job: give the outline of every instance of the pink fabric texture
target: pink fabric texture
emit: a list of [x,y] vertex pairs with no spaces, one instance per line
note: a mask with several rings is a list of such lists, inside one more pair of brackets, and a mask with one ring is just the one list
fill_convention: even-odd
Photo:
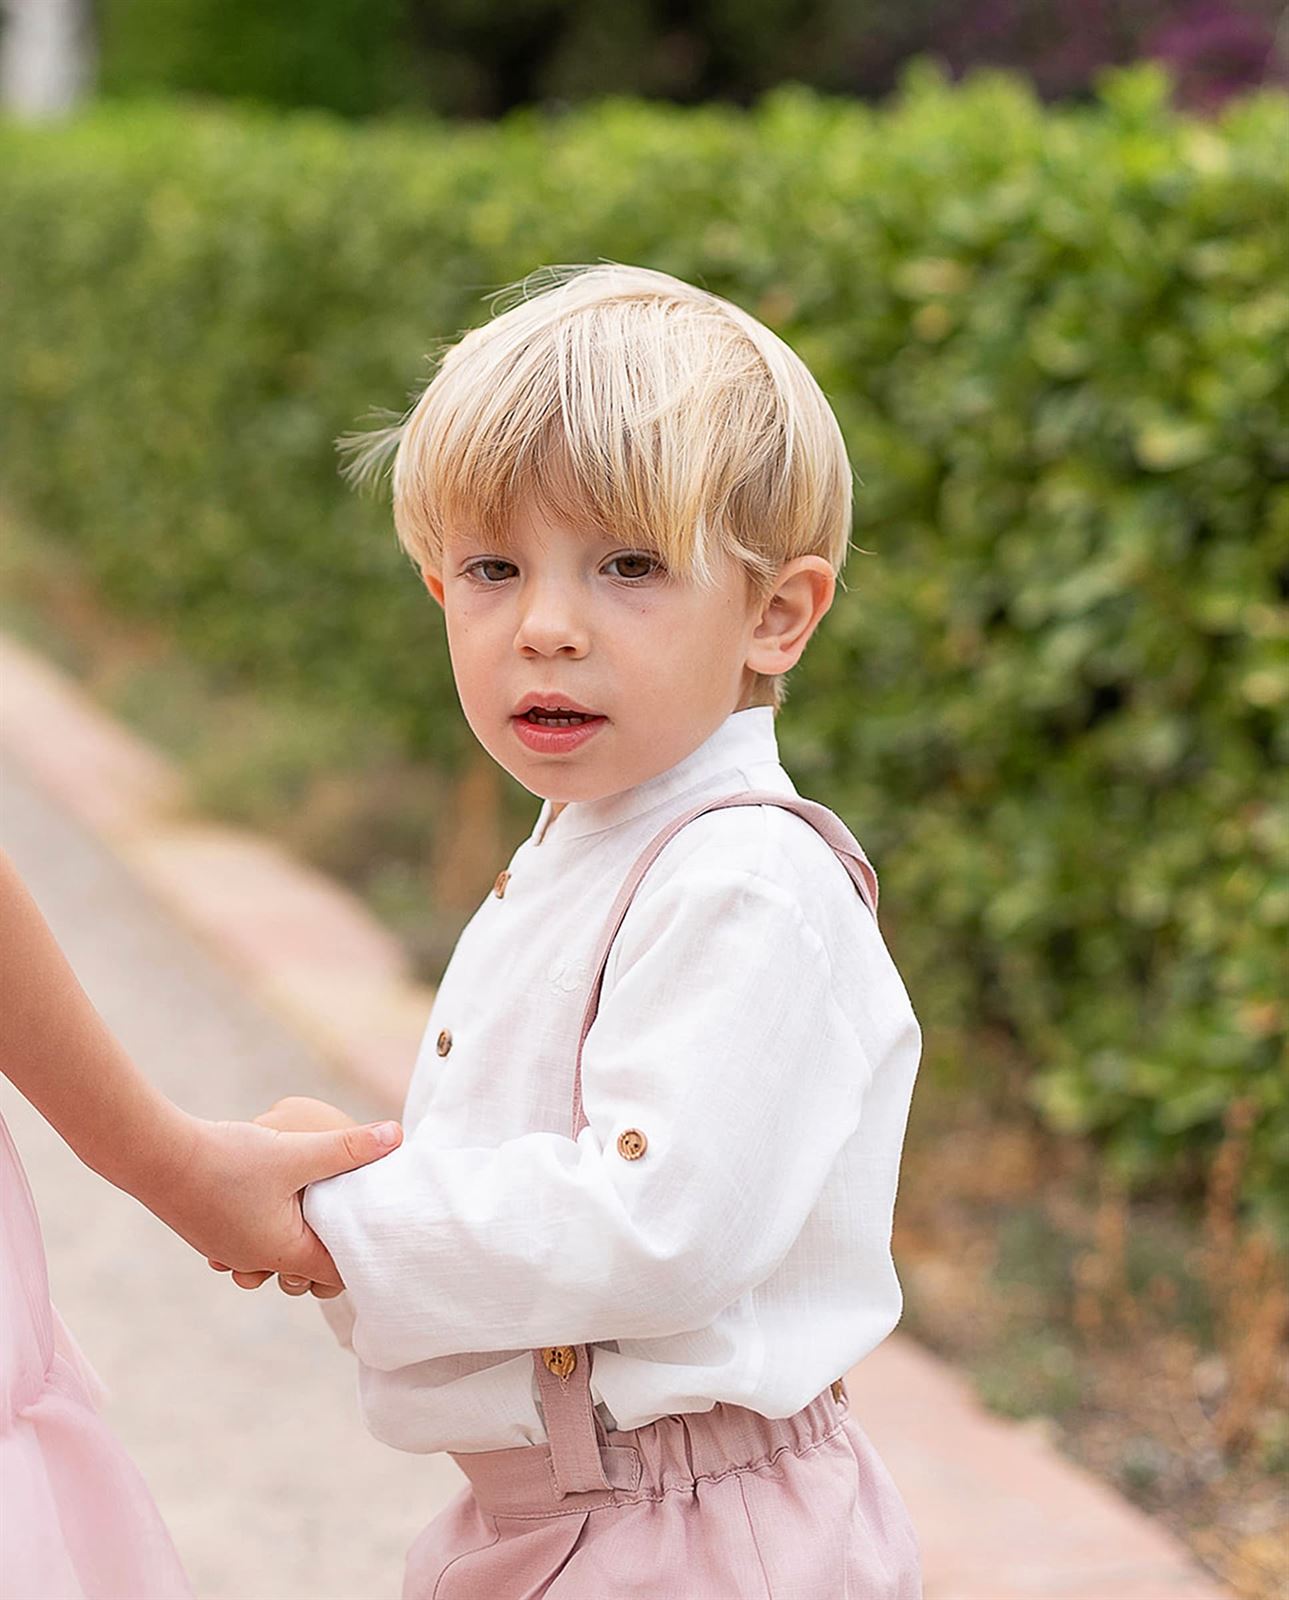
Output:
[[732,1406],[663,1418],[638,1430],[607,1433],[603,1454],[608,1477],[629,1486],[556,1495],[549,1445],[453,1456],[470,1481],[410,1549],[402,1600],[771,1600],[921,1600],[917,1539],[897,1488],[862,1430],[826,1392],[794,1417],[775,1420]]
[[[549,1443],[514,1449],[452,1454],[471,1482],[417,1540],[408,1554],[403,1600],[627,1600],[634,1596],[665,1600],[920,1600],[921,1582],[917,1540],[903,1500],[868,1439],[829,1389],[792,1417],[774,1420],[742,1407],[716,1404],[710,1410],[666,1416],[635,1430],[606,1431],[595,1414],[589,1386],[595,1347],[578,1346],[533,1351],[534,1370]],[[671,820],[639,855],[616,900],[604,930],[572,1076],[571,1133],[575,1139],[587,1124],[581,1095],[581,1050],[595,1017],[609,950],[639,882],[664,845],[685,823],[707,811],[737,805],[773,804],[791,810],[815,826],[837,855],[873,916],[877,914],[878,880],[858,843],[836,815],[814,802],[762,790],[702,802]]]
[[192,1600],[192,1592],[168,1533],[139,1471],[95,1409],[103,1389],[50,1303],[46,1262],[37,1216],[26,1176],[4,1121],[0,1119],[0,1593],[8,1600]]

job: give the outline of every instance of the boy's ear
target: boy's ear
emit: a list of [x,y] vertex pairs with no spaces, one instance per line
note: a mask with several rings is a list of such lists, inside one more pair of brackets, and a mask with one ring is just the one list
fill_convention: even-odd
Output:
[[444,592],[441,580],[428,571],[422,570],[422,577],[428,591],[441,608],[444,606]]

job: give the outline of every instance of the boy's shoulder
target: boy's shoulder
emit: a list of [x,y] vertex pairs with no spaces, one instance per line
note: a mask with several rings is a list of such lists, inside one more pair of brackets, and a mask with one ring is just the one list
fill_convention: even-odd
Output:
[[[786,893],[821,931],[836,928],[835,918],[870,917],[850,875],[827,841],[810,821],[783,805],[763,804],[720,808],[694,818],[675,833],[646,872],[636,896],[646,900],[677,879],[729,874],[764,880]],[[809,799],[787,792],[783,799]]]

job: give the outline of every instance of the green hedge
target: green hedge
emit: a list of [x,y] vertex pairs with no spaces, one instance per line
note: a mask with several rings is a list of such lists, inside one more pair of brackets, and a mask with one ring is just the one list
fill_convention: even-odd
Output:
[[1289,321],[1285,96],[1260,94],[1205,124],[1176,116],[1157,69],[1108,75],[1093,107],[1044,110],[1018,81],[984,74],[955,89],[921,63],[883,110],[781,91],[749,113],[613,102],[559,119],[522,113],[492,127],[379,126],[356,131],[332,121],[116,109],[60,130],[0,132],[0,485],[22,514],[74,548],[114,604],[175,626],[192,656],[238,682],[303,696],[438,762],[457,763],[472,744],[452,684],[439,617],[395,547],[386,506],[342,489],[331,441],[374,407],[397,411],[425,374],[425,350],[485,314],[482,294],[544,263],[614,258],[657,266],[727,294],[775,326],[811,364],[836,405],[862,482],[848,583],[792,680],[779,743],[800,787],[845,815],[882,870],[891,939],[938,1059],[972,1080],[989,1076],[992,1038],[1030,1063],[1033,1102],[1055,1128],[1094,1133],[1133,1180],[1194,1186],[1236,1094],[1257,1104],[1252,1190],[1268,1201],[1289,1163],[1282,979],[1289,828],[1272,776],[1286,752],[1289,455],[1284,350]]

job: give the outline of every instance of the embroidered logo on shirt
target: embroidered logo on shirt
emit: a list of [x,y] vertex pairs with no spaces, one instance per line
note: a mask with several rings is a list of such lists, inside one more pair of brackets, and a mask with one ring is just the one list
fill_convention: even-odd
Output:
[[579,964],[556,960],[548,970],[548,979],[554,987],[565,993],[571,993],[585,988],[589,982],[589,975],[585,967]]

